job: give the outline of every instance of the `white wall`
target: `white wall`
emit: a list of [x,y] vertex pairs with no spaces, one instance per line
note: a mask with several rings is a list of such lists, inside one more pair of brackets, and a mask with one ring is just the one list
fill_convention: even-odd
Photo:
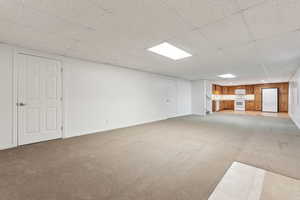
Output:
[[205,92],[206,100],[205,98],[206,104],[206,111],[209,111],[207,112],[212,113],[212,92],[213,94],[212,82],[207,80],[205,82],[206,88]]
[[1,93],[0,100],[0,149],[8,148],[13,146],[13,127],[12,123],[13,119],[13,84],[12,57],[13,49],[7,46],[1,45],[0,46],[0,89]]
[[300,69],[299,69],[289,82],[289,114],[292,119],[299,128],[300,128]]
[[[63,76],[65,137],[69,137],[123,127],[179,116],[191,114],[191,83],[189,81],[133,70],[108,65],[100,64],[62,57],[58,57],[62,62],[64,70]],[[13,57],[14,47],[3,45],[0,44],[0,85],[1,89],[0,108],[1,109],[0,118],[1,131],[0,138],[0,149],[8,148],[16,145],[13,139],[13,100],[13,67],[12,63]]]
[[201,115],[206,115],[206,111],[207,111],[211,112],[212,110],[211,93],[212,95],[212,85],[210,81],[204,80],[200,80],[196,81],[192,81],[192,114]]
[[179,80],[177,81],[178,97],[178,109],[177,107],[178,112],[178,116],[190,115],[191,113],[191,83],[192,82],[183,80]]
[[201,115],[205,115],[205,103],[206,105],[205,98],[205,82],[204,80],[200,80],[198,81],[193,81],[192,84],[192,114]]
[[70,59],[64,60],[65,86],[65,127],[67,137],[79,135],[134,125],[148,122],[155,121],[177,116],[190,114],[190,83],[187,81],[179,80],[163,76],[120,68],[107,65],[98,64]]

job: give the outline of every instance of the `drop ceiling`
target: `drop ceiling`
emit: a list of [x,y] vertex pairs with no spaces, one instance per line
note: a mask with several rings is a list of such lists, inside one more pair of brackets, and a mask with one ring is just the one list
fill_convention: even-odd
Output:
[[[204,79],[214,80],[219,83],[228,84],[249,84],[263,81],[272,82],[287,81],[299,66],[300,62],[300,0],[154,0],[130,0],[126,1],[114,0],[0,0],[0,42],[16,45],[32,49],[103,63],[109,63],[115,65],[177,77],[191,80]],[[146,50],[163,42],[167,42],[193,55],[192,57],[175,61],[152,53]],[[216,75],[230,73],[238,76],[233,80],[222,80]]]

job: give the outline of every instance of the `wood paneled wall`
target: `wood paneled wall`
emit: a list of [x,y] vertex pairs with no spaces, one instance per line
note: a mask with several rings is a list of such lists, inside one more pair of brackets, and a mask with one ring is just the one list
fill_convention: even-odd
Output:
[[[263,87],[264,88],[278,88],[279,94],[279,112],[288,112],[288,105],[289,83],[285,82],[283,83],[271,83],[265,84],[247,85],[231,86],[227,86],[213,85],[213,94],[234,95],[236,89],[246,89],[246,94],[254,94],[255,96],[255,100],[253,101],[246,101],[246,110],[249,111],[261,111],[262,107],[262,96],[261,96]],[[232,110],[234,109],[234,102],[232,101],[221,101],[220,104],[220,109],[223,110],[229,109]]]

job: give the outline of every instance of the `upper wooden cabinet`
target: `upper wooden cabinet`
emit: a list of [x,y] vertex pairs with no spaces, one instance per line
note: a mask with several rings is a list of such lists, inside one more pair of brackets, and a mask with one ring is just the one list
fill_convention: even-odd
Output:
[[213,94],[218,95],[222,94],[222,86],[216,85],[214,83],[213,88]]
[[254,85],[249,85],[245,86],[246,90],[246,94],[254,94]]
[[244,89],[246,90],[246,94],[254,94],[254,85],[250,85],[244,86],[246,85],[236,86],[227,86],[213,85],[213,94],[231,95],[233,95],[235,94],[235,90],[238,89]]
[[236,87],[228,87],[228,94],[230,95],[234,95],[235,93],[235,91]]

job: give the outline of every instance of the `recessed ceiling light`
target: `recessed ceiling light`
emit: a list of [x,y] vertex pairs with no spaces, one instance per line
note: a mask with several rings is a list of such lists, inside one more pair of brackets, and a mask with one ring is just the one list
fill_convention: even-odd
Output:
[[158,54],[169,58],[175,60],[183,59],[184,58],[190,57],[192,56],[191,54],[184,51],[166,42],[165,42],[158,45],[148,49],[150,51]]
[[231,78],[235,78],[236,76],[232,74],[221,74],[223,75],[218,75],[218,77],[227,79]]

